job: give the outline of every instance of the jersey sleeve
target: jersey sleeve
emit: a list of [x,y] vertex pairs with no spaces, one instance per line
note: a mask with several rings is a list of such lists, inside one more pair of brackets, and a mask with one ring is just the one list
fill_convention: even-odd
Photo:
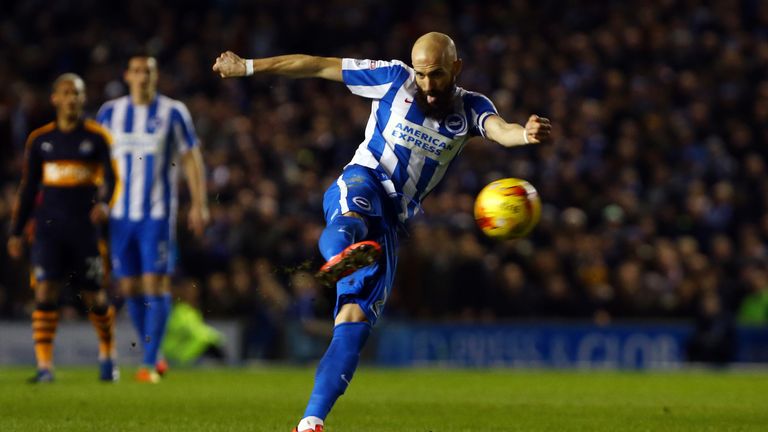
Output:
[[387,92],[393,83],[401,77],[410,73],[408,67],[403,63],[397,60],[389,61],[343,58],[342,63],[342,75],[344,82],[352,93],[364,97],[374,99],[381,99]]
[[11,230],[11,235],[16,236],[21,235],[27,222],[31,216],[34,206],[35,198],[39,189],[42,176],[42,160],[39,155],[37,139],[30,138],[27,143],[26,147],[22,179],[12,217]]
[[498,111],[490,100],[484,95],[477,93],[470,93],[467,98],[469,105],[471,117],[471,123],[470,134],[474,136],[479,136],[486,137],[486,132],[484,126],[485,121],[492,115],[498,115]]
[[172,107],[171,111],[170,128],[171,126],[174,140],[177,146],[178,151],[182,154],[199,145],[199,142],[194,127],[191,116],[186,106],[183,103],[179,102]]

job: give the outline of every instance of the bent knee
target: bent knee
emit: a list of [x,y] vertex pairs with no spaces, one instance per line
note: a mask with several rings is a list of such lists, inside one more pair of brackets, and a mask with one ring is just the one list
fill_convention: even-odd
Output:
[[354,217],[360,219],[364,221],[366,220],[366,217],[363,215],[357,212],[353,211],[349,211],[344,213],[343,212],[342,216]]
[[333,324],[338,325],[344,323],[368,322],[368,319],[362,308],[356,303],[348,303],[341,306]]

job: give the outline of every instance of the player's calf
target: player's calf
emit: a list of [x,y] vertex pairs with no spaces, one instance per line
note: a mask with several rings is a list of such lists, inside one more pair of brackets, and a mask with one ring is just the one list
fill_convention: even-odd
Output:
[[53,303],[38,303],[35,310],[32,315],[32,319],[33,337],[38,371],[51,370],[53,366],[53,345],[58,324],[59,317],[58,306]]

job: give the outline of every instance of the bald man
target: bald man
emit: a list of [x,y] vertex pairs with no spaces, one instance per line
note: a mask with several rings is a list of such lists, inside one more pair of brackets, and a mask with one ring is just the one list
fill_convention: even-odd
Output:
[[420,203],[442,179],[453,159],[459,154],[470,137],[481,136],[507,147],[539,143],[548,137],[551,127],[547,119],[532,114],[525,126],[507,122],[500,117],[490,100],[481,94],[465,90],[455,85],[462,66],[453,41],[446,34],[428,33],[417,39],[412,50],[412,67],[398,60],[389,61],[329,58],[300,55],[289,55],[258,59],[244,59],[231,52],[225,52],[217,58],[213,68],[222,78],[269,74],[298,78],[313,77],[342,82],[355,94],[371,100],[371,112],[364,138],[352,160],[325,194],[324,212],[327,225],[319,241],[320,251],[327,261],[316,275],[326,285],[336,284],[337,297],[334,334],[330,346],[318,366],[314,388],[304,415],[294,432],[317,432],[323,430],[324,421],[332,406],[348,385],[357,366],[359,355],[373,326],[381,315],[393,284],[397,258],[398,227],[421,211]]

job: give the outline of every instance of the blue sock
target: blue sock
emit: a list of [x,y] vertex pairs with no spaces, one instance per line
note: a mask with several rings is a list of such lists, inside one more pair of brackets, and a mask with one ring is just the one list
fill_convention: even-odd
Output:
[[146,336],[145,318],[146,314],[145,295],[137,295],[127,298],[126,305],[128,312],[139,339],[139,346],[143,346]]
[[171,299],[170,294],[165,294],[161,295],[149,295],[146,297],[148,306],[145,319],[146,329],[149,341],[145,341],[145,346],[143,364],[148,367],[154,367],[156,363],[161,344],[165,331],[167,320],[171,307]]
[[360,353],[371,331],[370,323],[365,322],[339,324],[334,329],[333,337],[329,347],[320,362],[316,373],[314,387],[303,417],[313,416],[325,419],[338,397],[344,393],[352,378],[359,361]]
[[366,237],[368,230],[365,221],[357,217],[345,216],[339,216],[326,226],[319,239],[319,248],[322,255],[327,260],[340,253],[347,247],[354,243],[362,241]]

